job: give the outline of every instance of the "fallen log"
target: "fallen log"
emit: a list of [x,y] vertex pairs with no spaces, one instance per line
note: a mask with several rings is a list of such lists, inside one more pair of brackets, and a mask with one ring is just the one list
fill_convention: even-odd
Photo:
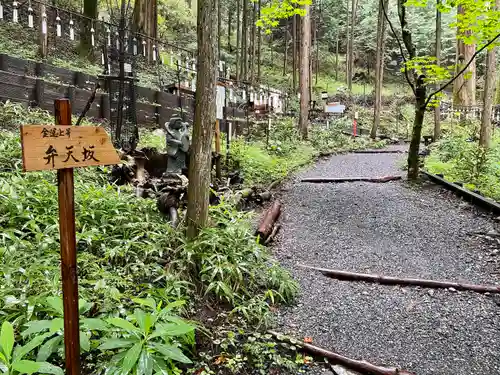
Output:
[[394,150],[380,149],[379,150],[375,149],[367,149],[363,150],[353,150],[352,153],[363,154],[392,154],[407,153],[407,151],[398,150]]
[[271,234],[273,230],[274,225],[278,219],[280,215],[281,211],[281,204],[277,199],[265,213],[261,222],[255,234],[257,236],[259,236],[261,242],[265,242]]
[[469,291],[480,293],[500,293],[500,286],[490,285],[484,285],[461,283],[423,279],[401,278],[371,274],[357,273],[339,270],[320,268],[304,265],[299,265],[299,266],[321,272],[325,276],[340,280],[349,281],[358,281],[383,284],[388,285],[404,285],[417,286],[437,289],[441,288],[445,289],[452,288],[456,290]]
[[382,177],[373,178],[363,177],[356,177],[334,178],[303,178],[300,182],[319,183],[334,183],[357,182],[366,182],[379,183],[383,183],[391,181],[400,180],[403,176],[386,176]]
[[323,357],[352,370],[362,374],[373,375],[414,375],[413,373],[403,370],[395,368],[390,368],[378,366],[365,361],[363,361],[352,359],[311,344],[301,342],[295,339],[290,339],[286,340],[285,336],[273,331],[267,331],[279,341],[289,341],[299,347],[313,355]]

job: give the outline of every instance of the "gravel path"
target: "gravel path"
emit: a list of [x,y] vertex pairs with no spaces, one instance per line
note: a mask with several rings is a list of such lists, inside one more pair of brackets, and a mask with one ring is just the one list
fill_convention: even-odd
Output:
[[499,283],[497,251],[498,244],[470,235],[470,232],[495,230],[496,222],[432,184],[413,188],[405,181],[377,184],[363,183],[319,184],[299,183],[301,177],[323,177],[380,176],[405,173],[398,168],[406,158],[406,154],[347,154],[333,157],[300,174],[282,190],[284,208],[281,233],[275,251],[277,257],[301,284],[301,294],[297,306],[281,309],[277,316],[280,330],[298,337],[311,336],[316,344],[354,358],[365,359],[377,364],[403,368],[419,374],[488,375],[500,374],[500,297],[470,293],[337,281],[296,265],[301,264],[359,272],[370,272],[396,276],[429,278],[441,280]]

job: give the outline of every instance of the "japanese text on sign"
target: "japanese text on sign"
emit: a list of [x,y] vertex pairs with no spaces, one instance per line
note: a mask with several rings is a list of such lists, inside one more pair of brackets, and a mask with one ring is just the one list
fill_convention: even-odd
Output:
[[[71,158],[73,162],[79,163],[80,161],[84,162],[88,160],[93,160],[99,163],[99,161],[95,156],[95,151],[93,145],[88,146],[88,150],[86,147],[82,147],[83,151],[81,153],[83,158],[81,160],[76,158],[74,155],[74,147],[74,145],[66,146],[66,151],[65,149],[66,154],[64,160],[61,161],[66,164]],[[45,151],[46,155],[43,159],[47,160],[46,164],[52,164],[53,169],[55,166],[55,158],[59,156],[58,151],[50,144],[46,152]]]
[[119,163],[119,158],[116,151],[113,146],[108,135],[102,127],[96,127],[84,126],[80,127],[59,125],[51,126],[30,125],[21,127],[21,131],[23,151],[23,165],[25,171],[58,169],[90,166],[115,164]]
[[71,135],[71,128],[67,127],[66,129],[56,129],[56,128],[52,126],[48,128],[46,127],[42,128],[41,134],[43,138],[52,137],[50,138],[55,138],[67,136],[69,139]]

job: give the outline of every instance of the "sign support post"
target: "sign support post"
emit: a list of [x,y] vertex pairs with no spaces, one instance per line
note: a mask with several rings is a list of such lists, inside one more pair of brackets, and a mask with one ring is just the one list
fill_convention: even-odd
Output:
[[[58,169],[58,192],[60,235],[61,269],[61,273],[63,292],[64,324],[64,337],[65,349],[66,375],[80,375],[80,369],[79,313],[78,298],[78,286],[76,244],[75,212],[74,205],[74,177],[73,168]],[[55,121],[56,125],[71,125],[71,104],[69,99],[58,99],[54,101],[55,113]]]

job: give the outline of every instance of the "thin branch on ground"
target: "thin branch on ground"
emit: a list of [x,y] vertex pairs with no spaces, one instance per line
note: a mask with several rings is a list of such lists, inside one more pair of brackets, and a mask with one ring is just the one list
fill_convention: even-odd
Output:
[[306,268],[320,272],[325,276],[339,280],[350,281],[357,281],[387,285],[416,286],[437,289],[447,289],[452,288],[456,290],[471,291],[478,293],[500,293],[500,286],[496,285],[484,285],[432,280],[413,278],[403,278],[373,274],[358,273],[340,270],[320,268],[299,264],[300,267]]
[[330,360],[347,368],[362,374],[381,375],[416,375],[412,373],[398,368],[391,368],[378,366],[363,360],[356,360],[314,345],[291,338],[271,330],[267,332],[274,336],[276,340],[284,342],[292,343],[313,355],[321,358],[322,357]]

